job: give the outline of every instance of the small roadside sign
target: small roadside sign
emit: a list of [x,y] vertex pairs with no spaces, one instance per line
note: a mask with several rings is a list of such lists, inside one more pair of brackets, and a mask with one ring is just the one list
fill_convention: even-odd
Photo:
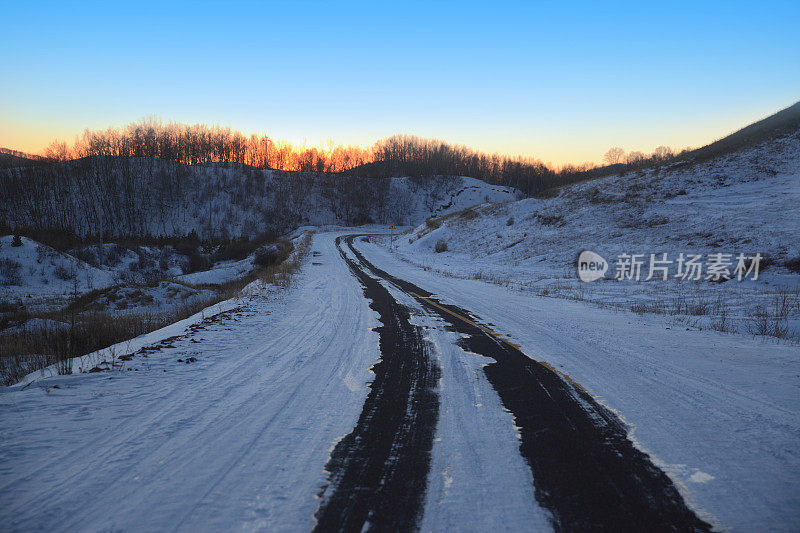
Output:
[[[394,250],[395,246],[395,235],[394,233],[390,233],[390,249]],[[391,223],[389,227],[390,230],[395,230],[396,228],[395,224]]]

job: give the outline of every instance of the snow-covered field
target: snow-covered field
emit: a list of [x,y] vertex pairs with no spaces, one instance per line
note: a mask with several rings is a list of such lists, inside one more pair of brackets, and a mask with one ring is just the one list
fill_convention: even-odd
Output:
[[[396,240],[396,252],[412,264],[461,278],[479,278],[542,295],[588,300],[607,306],[666,314],[689,326],[758,334],[758,317],[769,315],[785,333],[782,337],[800,341],[800,153],[800,133],[696,165],[647,170],[565,187],[555,197],[486,205],[418,226],[410,235]],[[696,281],[676,279],[678,254],[700,254],[707,265],[709,254],[732,254],[732,276],[738,254],[763,256],[758,279],[717,283],[703,279]],[[577,281],[576,258],[583,249],[598,253],[610,263],[604,279],[589,283]],[[642,281],[614,280],[619,254],[643,254]],[[669,280],[646,281],[651,253],[661,260],[665,252],[669,261]],[[436,242],[447,244],[447,252],[435,253]]]
[[[8,530],[310,530],[325,476],[324,468],[333,445],[353,428],[369,389],[370,368],[379,357],[376,315],[333,244],[343,230],[316,234],[309,257],[291,287],[243,300],[222,315],[194,319],[150,335],[157,348],[138,354],[117,371],[40,378],[0,391],[0,520]],[[439,298],[471,310],[531,356],[565,372],[629,423],[633,439],[672,477],[693,509],[718,526],[735,530],[795,530],[800,520],[800,408],[800,366],[797,347],[740,336],[665,326],[661,318],[604,310],[586,303],[547,298],[481,281],[444,276],[412,266],[376,244],[357,241],[357,247],[377,266],[433,292]],[[485,360],[454,345],[458,336],[390,286],[393,296],[412,309],[414,322],[425,326],[443,372],[439,387],[441,406],[422,522],[423,530],[548,530],[547,513],[536,505],[511,419],[481,370]]]

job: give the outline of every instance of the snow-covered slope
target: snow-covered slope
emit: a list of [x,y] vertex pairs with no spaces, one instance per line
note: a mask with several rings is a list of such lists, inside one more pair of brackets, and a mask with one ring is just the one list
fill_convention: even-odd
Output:
[[[787,296],[791,330],[800,331],[797,319],[800,276],[787,267],[800,251],[800,133],[692,166],[673,166],[587,182],[562,189],[553,198],[524,200],[503,205],[489,204],[419,226],[405,239],[399,239],[398,252],[413,263],[459,276],[484,278],[550,295],[592,300],[597,302],[665,313],[668,307],[700,305],[696,312],[678,312],[673,314],[693,315],[692,321],[709,327],[723,309],[725,323],[716,327],[746,330],[745,319],[760,309],[770,312],[775,296]],[[644,254],[643,280],[651,254],[666,254],[675,262],[680,254],[740,254],[764,256],[758,280],[720,282],[679,280],[640,282],[614,280],[616,258],[621,254]],[[582,284],[576,277],[576,256],[583,250],[595,251],[611,263],[604,280]],[[434,253],[438,241],[446,242],[447,252]]]
[[85,307],[87,311],[97,310],[112,313],[159,313],[167,311],[179,306],[183,306],[209,300],[214,296],[214,292],[207,289],[198,289],[174,282],[165,280],[151,285],[136,286],[124,285],[114,287],[102,293]]
[[23,298],[29,295],[41,297],[64,296],[76,290],[80,294],[88,290],[107,287],[115,283],[115,276],[113,272],[96,268],[70,255],[63,253],[24,237],[21,238],[22,246],[12,246],[13,236],[8,235],[0,237],[0,269],[0,300],[6,299]]
[[412,197],[408,212],[399,214],[397,224],[408,225],[417,225],[430,216],[441,216],[487,202],[502,203],[518,200],[523,197],[521,192],[513,188],[496,185],[492,185],[478,179],[467,177],[438,177],[431,179],[416,180],[409,178],[393,178],[392,194]]
[[283,234],[300,225],[354,225],[368,223],[407,225],[417,224],[430,215],[468,206],[489,199],[495,201],[515,199],[517,193],[512,189],[490,185],[477,179],[452,177],[398,178],[369,178],[331,174],[285,172],[222,164],[186,166],[155,159],[94,157],[47,166],[0,171],[0,209],[4,214],[2,222],[13,228],[29,228],[67,230],[81,235],[134,236],[183,236],[194,230],[202,238],[252,236],[267,231]]
[[107,289],[86,305],[86,310],[156,313],[209,296],[210,292],[195,289],[184,284],[219,284],[241,278],[254,269],[253,254],[239,261],[220,261],[211,265],[210,269],[181,275],[189,260],[172,247],[136,246],[129,248],[114,244],[99,244],[76,248],[64,253],[22,236],[22,246],[12,246],[13,236],[0,236],[0,301],[3,305],[0,314],[14,310],[33,313],[58,309],[79,296],[102,289]]

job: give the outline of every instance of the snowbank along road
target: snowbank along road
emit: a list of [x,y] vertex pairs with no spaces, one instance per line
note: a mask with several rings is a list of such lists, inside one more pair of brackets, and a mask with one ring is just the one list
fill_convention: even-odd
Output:
[[[125,362],[126,371],[42,378],[27,386],[7,387],[0,396],[0,522],[6,530],[314,530],[623,530],[704,531],[718,525],[747,529],[760,524],[789,531],[796,522],[797,494],[796,470],[797,414],[790,394],[771,402],[746,390],[729,391],[704,382],[719,413],[750,413],[751,430],[770,427],[769,440],[786,445],[753,459],[707,440],[662,448],[669,458],[702,457],[712,467],[718,457],[743,465],[730,476],[750,480],[733,491],[706,482],[697,493],[675,474],[676,470],[643,450],[619,415],[596,399],[598,381],[589,380],[592,394],[582,388],[584,373],[573,380],[550,364],[564,354],[531,353],[534,345],[527,337],[520,347],[498,331],[517,331],[494,319],[496,307],[527,316],[523,296],[474,282],[441,278],[399,262],[386,251],[349,231],[315,234],[311,254],[292,287],[271,298],[256,298],[184,331],[171,332],[168,341]],[[539,346],[582,349],[576,340],[537,327]],[[680,418],[672,415],[662,394],[665,411],[656,418],[674,421],[671,432],[681,438]],[[575,304],[555,301],[544,311],[555,315]],[[477,297],[453,298],[454,286]],[[691,477],[704,482],[714,476],[696,471]],[[705,406],[686,392],[696,411]],[[710,419],[702,423],[717,432],[723,431]],[[687,418],[684,423],[694,432],[702,430]],[[654,402],[646,412],[657,413],[662,406]],[[748,442],[758,450],[758,436]],[[753,347],[739,339],[743,351]],[[705,337],[693,340],[702,349]]]

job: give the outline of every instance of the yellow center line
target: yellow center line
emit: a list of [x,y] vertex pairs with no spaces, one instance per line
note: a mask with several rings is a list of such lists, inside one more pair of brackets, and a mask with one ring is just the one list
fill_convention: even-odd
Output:
[[[475,322],[466,317],[451,310],[441,305],[432,299],[424,297],[412,291],[405,291],[412,296],[447,313],[456,318],[481,330],[497,340],[504,343],[509,346],[522,352],[521,346],[501,336],[488,327]],[[570,383],[584,392],[591,395],[586,389],[567,374],[556,369],[552,364],[530,358],[532,362],[542,365],[551,371],[562,377]],[[405,290],[398,285],[390,281],[394,285],[399,289],[403,291]]]
[[413,292],[409,291],[409,294],[463,321],[480,329],[491,336],[500,341],[520,351],[520,346],[499,335],[490,328],[477,323],[443,306],[428,298],[423,297]]

